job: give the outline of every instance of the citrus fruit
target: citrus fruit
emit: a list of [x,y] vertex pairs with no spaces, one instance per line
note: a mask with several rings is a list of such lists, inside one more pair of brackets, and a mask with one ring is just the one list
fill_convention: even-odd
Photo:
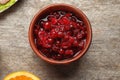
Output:
[[5,80],[41,80],[39,78],[32,74],[28,72],[24,71],[18,71],[20,72],[15,72],[10,74],[3,79]]

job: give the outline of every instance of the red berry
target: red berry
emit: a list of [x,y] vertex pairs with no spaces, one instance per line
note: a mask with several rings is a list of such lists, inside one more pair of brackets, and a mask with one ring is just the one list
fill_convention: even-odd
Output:
[[63,38],[64,37],[64,33],[62,32],[58,32],[58,36],[59,38]]
[[51,22],[53,25],[57,24],[57,19],[55,18],[51,18]]
[[57,55],[52,56],[52,58],[56,60],[60,60],[63,59],[63,56],[59,54]]
[[81,41],[79,44],[79,48],[82,49],[84,48],[84,41]]
[[66,13],[65,16],[69,18],[70,17],[73,15],[70,13]]
[[72,27],[76,29],[77,27],[77,23],[72,21],[71,20],[70,24]]
[[48,30],[51,29],[51,25],[50,22],[45,22],[43,25],[44,29]]
[[64,27],[66,31],[70,30],[70,26],[68,25],[67,25]]
[[74,40],[73,45],[73,46],[78,47],[79,45],[78,41],[76,40]]
[[52,50],[56,52],[59,50],[59,47],[54,44],[52,47]]
[[59,51],[59,54],[63,55],[65,51],[61,48]]
[[53,43],[53,39],[51,38],[49,38],[48,41],[48,43]]
[[74,42],[74,38],[73,37],[69,37],[69,42],[72,43]]
[[65,34],[70,36],[74,34],[70,31],[69,31]]
[[53,47],[49,44],[43,41],[42,46],[45,48],[50,48]]
[[61,24],[68,25],[70,24],[70,20],[66,17],[64,15],[61,19],[61,21],[62,19]]
[[73,50],[66,50],[64,55],[66,56],[64,57],[71,57],[73,54]]
[[63,49],[66,49],[72,46],[71,45],[69,42],[63,42],[61,46]]
[[81,31],[79,29],[75,29],[74,31],[73,29],[73,34],[76,35]]
[[50,33],[51,37],[53,38],[57,38],[58,35],[56,31],[54,30],[56,29],[52,29]]
[[42,41],[45,35],[46,37],[46,32],[44,31],[40,31],[38,32],[38,36]]
[[77,34],[77,39],[82,39],[83,37],[84,36],[80,33]]
[[65,35],[64,38],[64,40],[68,40],[70,36],[69,35]]

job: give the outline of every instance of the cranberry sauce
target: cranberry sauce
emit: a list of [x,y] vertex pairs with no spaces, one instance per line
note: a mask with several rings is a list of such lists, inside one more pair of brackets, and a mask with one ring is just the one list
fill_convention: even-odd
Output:
[[42,54],[49,58],[56,60],[61,60],[68,59],[74,57],[77,53],[78,52],[84,49],[85,43],[86,43],[87,31],[85,26],[82,20],[78,19],[73,13],[61,11],[55,11],[57,12],[52,12],[45,17],[46,18],[40,19],[39,19],[38,23],[35,25],[34,30],[34,37],[36,45],[40,52],[41,50]]

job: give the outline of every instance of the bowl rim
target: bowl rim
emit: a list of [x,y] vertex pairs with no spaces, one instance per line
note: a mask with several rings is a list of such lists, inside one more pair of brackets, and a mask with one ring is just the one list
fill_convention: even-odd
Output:
[[[51,4],[43,8],[37,12],[37,15],[36,13],[32,20],[29,27],[28,36],[30,45],[36,55],[41,58],[45,61],[53,64],[65,64],[73,62],[77,60],[83,56],[85,54],[89,47],[91,43],[92,39],[92,30],[90,22],[86,15],[78,8],[75,7],[75,6],[68,4],[60,3],[56,3],[58,4]],[[33,31],[32,29],[34,25],[37,18],[38,18],[39,14],[45,10],[50,7],[55,7],[56,6],[64,6],[69,7],[76,10],[77,12],[78,10],[80,14],[81,12],[81,14],[84,18],[88,25],[89,29],[89,33],[90,33],[88,37],[89,37],[88,40],[88,44],[86,44],[86,45],[82,52],[79,53],[81,54],[78,54],[74,57],[70,59],[63,60],[59,61],[48,58],[40,53],[38,49],[36,48],[33,38],[32,30]]]

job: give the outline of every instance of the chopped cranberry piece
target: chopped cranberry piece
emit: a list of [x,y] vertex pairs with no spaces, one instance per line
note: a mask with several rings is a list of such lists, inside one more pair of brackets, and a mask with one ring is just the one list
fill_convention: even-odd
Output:
[[83,38],[87,37],[86,36],[86,31],[81,31],[82,37]]
[[82,39],[84,34],[85,33],[80,33],[80,31],[77,35],[77,39]]
[[67,25],[64,27],[66,31],[70,30],[70,26]]
[[63,42],[61,46],[62,48],[66,49],[72,46],[71,45],[71,44],[67,42]]
[[79,44],[80,49],[83,49],[84,47],[84,41],[81,41]]
[[55,18],[51,18],[51,22],[53,25],[57,24],[57,19]]
[[69,42],[72,43],[74,42],[74,38],[73,37],[69,37]]
[[64,57],[71,57],[73,54],[73,50],[66,50],[64,55],[66,56]]
[[67,17],[63,16],[61,19],[61,21],[62,19],[61,24],[68,25],[69,25],[70,21]]
[[74,29],[78,28],[77,25],[77,23],[72,21],[70,23],[72,27],[76,28]]
[[56,38],[58,34],[57,33],[54,28],[53,30],[51,30],[50,34],[52,38]]
[[78,47],[79,45],[79,44],[77,40],[74,40],[73,45],[74,46]]
[[55,44],[52,46],[52,50],[57,52],[59,50],[59,46],[58,48]]
[[70,13],[66,13],[65,16],[69,18],[70,17],[73,15]]
[[70,36],[69,35],[65,35],[64,38],[65,41],[69,39]]
[[64,33],[62,32],[58,32],[58,37],[60,38],[64,37]]
[[40,38],[45,36],[46,34],[46,32],[44,31],[39,31],[38,34],[39,39]]
[[65,51],[61,48],[59,51],[59,54],[63,55]]
[[76,35],[81,31],[78,29],[74,29],[76,30],[73,30],[74,35]]
[[48,41],[48,43],[53,43],[53,39],[51,38],[49,38]]
[[61,60],[63,57],[63,56],[59,54],[57,55],[52,56],[53,59],[57,60]]
[[72,36],[73,34],[73,32],[69,31],[67,31],[66,35]]
[[51,45],[49,44],[43,43],[43,47],[46,48],[51,48]]

